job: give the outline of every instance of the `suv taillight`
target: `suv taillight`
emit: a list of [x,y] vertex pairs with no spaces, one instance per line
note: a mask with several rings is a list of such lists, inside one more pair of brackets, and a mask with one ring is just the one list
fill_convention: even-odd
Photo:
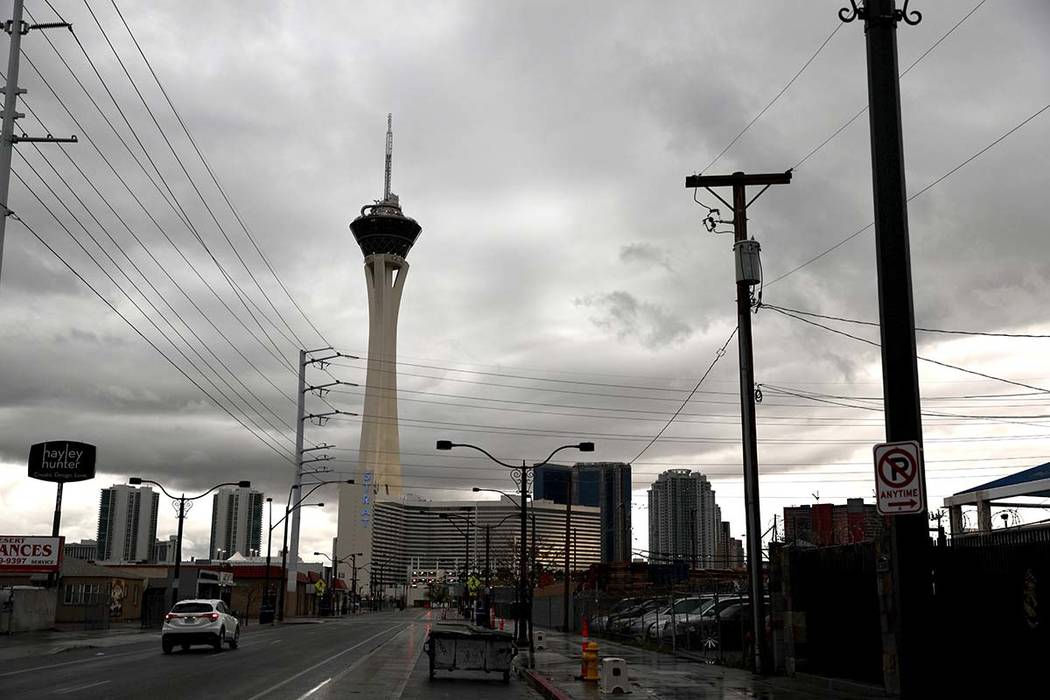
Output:
[[218,612],[213,612],[208,615],[208,616],[211,621],[216,621],[218,620],[220,616]]
[[169,613],[165,615],[165,622],[170,621],[176,617],[176,615],[172,613],[169,612]]

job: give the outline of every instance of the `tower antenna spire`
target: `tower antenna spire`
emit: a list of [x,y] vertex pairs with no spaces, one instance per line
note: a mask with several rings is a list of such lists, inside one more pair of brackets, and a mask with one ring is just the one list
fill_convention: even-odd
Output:
[[392,130],[392,113],[388,113],[388,129],[386,135],[385,168],[384,201],[390,201],[392,197],[391,190],[392,154],[393,137]]

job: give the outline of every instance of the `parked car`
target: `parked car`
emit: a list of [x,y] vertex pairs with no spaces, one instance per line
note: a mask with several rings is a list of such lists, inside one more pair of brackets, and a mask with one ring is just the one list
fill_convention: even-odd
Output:
[[611,621],[609,627],[609,631],[616,634],[626,635],[630,634],[633,623],[635,619],[639,618],[661,606],[666,604],[666,598],[648,598],[617,616],[615,620]]
[[699,615],[700,611],[709,598],[698,596],[690,596],[675,600],[673,607],[665,599],[665,604],[647,613],[640,618],[633,621],[631,630],[635,637],[640,638],[651,636],[657,626],[663,626],[673,618]]
[[618,618],[624,612],[637,605],[640,601],[634,598],[625,598],[613,604],[606,614],[594,617],[590,622],[590,627],[593,632],[604,632],[609,630],[610,624]]
[[644,617],[640,631],[644,631],[644,637],[659,639],[671,635],[672,625],[676,629],[690,621],[697,619],[702,615],[703,611],[713,600],[713,595],[704,595],[685,598],[676,601],[673,607],[669,606],[656,612],[651,612]]
[[[742,638],[750,624],[750,599],[745,596],[733,596],[719,599],[717,603],[711,602],[699,617],[677,627],[676,632],[688,646],[700,647],[709,644],[708,640],[714,640],[717,645],[724,649],[742,649]],[[768,596],[764,601],[768,610],[769,602]]]
[[170,654],[177,644],[184,651],[192,645],[208,644],[214,647],[216,651],[221,651],[225,642],[232,649],[236,649],[239,641],[239,621],[223,600],[198,599],[179,601],[165,617],[162,629],[162,649],[165,654]]

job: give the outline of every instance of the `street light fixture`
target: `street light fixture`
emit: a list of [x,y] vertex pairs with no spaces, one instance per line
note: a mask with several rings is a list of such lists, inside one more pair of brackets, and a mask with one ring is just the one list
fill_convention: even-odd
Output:
[[174,573],[173,571],[174,596],[172,604],[178,602],[180,593],[181,553],[184,521],[186,514],[186,503],[202,498],[218,488],[226,486],[236,486],[240,488],[250,488],[251,482],[247,480],[235,482],[225,482],[214,485],[206,491],[196,496],[188,497],[184,493],[180,496],[175,496],[167,491],[163,485],[157,481],[135,477],[130,477],[128,481],[130,485],[136,485],[149,484],[157,486],[168,497],[179,502],[178,521],[176,544]]
[[314,552],[314,556],[323,556],[332,562],[332,566],[333,586],[336,579],[337,581],[337,568],[339,563],[344,563],[347,559],[351,559],[352,571],[352,580],[351,603],[352,608],[355,602],[356,592],[357,571],[356,560],[356,556],[363,556],[364,552],[357,552],[348,554],[338,560],[334,560],[328,554],[321,552]]
[[[530,592],[527,583],[527,527],[528,471],[549,464],[550,460],[560,451],[568,449],[575,449],[581,452],[594,452],[595,444],[589,441],[572,444],[563,445],[553,450],[543,461],[529,465],[523,459],[520,466],[502,461],[483,448],[472,444],[462,443],[454,443],[449,440],[437,440],[435,449],[445,451],[458,447],[468,448],[482,453],[495,463],[512,470],[512,478],[518,478],[521,493],[520,504],[521,511],[520,520],[520,538],[522,542],[519,565],[519,607],[516,625],[516,642],[520,648],[529,642],[530,646],[530,658],[532,654],[531,615]],[[526,636],[525,626],[527,622],[531,633]]]
[[292,493],[298,485],[293,483],[289,490],[288,499],[286,503],[285,515],[277,524],[284,522],[284,527],[282,541],[282,580],[279,592],[277,619],[284,621],[285,594],[288,584],[287,558],[288,552],[288,521],[290,514],[296,510],[315,491],[322,486],[330,484],[355,484],[353,479],[346,480],[329,480],[321,481],[316,484],[293,504],[292,499]]

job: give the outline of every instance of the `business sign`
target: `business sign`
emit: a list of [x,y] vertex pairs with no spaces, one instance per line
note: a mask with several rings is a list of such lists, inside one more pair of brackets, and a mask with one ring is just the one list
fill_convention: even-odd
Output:
[[96,446],[85,443],[72,441],[50,441],[32,445],[30,449],[28,475],[32,478],[45,481],[62,483],[88,480],[95,477]]
[[878,444],[874,448],[874,457],[878,513],[885,515],[920,514],[926,512],[925,494],[922,485],[924,480],[922,476],[923,470],[921,447],[917,441]]
[[47,573],[60,571],[63,554],[64,537],[0,535],[0,573]]

